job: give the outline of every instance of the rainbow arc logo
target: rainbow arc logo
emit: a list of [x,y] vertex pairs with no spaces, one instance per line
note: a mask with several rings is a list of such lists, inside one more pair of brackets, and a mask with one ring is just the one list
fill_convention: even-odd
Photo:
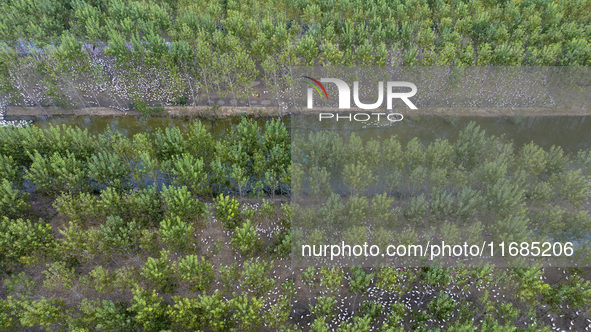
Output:
[[321,98],[323,97],[323,96],[319,88],[321,88],[324,93],[324,96],[328,102],[328,96],[326,90],[322,84],[321,83],[321,82],[311,77],[307,76],[301,76],[304,77],[306,79],[311,80],[309,81],[304,80],[305,84],[306,83],[316,90]]

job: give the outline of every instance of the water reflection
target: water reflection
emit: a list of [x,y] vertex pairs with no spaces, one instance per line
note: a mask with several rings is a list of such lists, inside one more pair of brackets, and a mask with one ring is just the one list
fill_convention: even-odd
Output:
[[455,141],[459,133],[472,121],[476,122],[488,135],[503,136],[508,140],[512,140],[517,148],[532,141],[548,150],[553,145],[558,145],[568,152],[591,148],[591,121],[586,121],[586,116],[549,116],[527,117],[449,117],[435,116],[405,117],[403,121],[384,126],[384,123],[376,123],[372,125],[353,123],[346,121],[325,121],[319,122],[317,116],[293,116],[292,123],[294,128],[306,130],[318,130],[327,129],[336,130],[343,133],[356,132],[365,140],[378,137],[382,139],[394,135],[404,144],[416,136],[426,144],[439,138]]
[[[405,117],[403,121],[386,126],[351,126],[348,121],[330,122],[319,123],[317,116],[295,116],[283,118],[288,128],[292,123],[294,128],[321,129],[331,129],[357,132],[362,138],[366,139],[396,135],[403,144],[416,137],[427,143],[439,138],[446,138],[453,141],[457,138],[459,132],[471,121],[475,121],[489,135],[501,136],[514,141],[515,147],[519,147],[532,141],[546,149],[558,144],[567,152],[591,148],[591,123],[586,116],[549,116],[527,117],[461,117],[437,116]],[[182,132],[187,132],[193,119],[158,117],[130,117],[63,116],[61,117],[46,117],[34,118],[34,125],[44,129],[52,125],[73,125],[85,128],[92,134],[102,133],[108,130],[118,131],[129,137],[141,132],[154,133],[158,128],[179,127]],[[239,117],[214,119],[200,119],[214,137],[221,137],[240,121]],[[260,125],[264,124],[267,119],[255,119]]]

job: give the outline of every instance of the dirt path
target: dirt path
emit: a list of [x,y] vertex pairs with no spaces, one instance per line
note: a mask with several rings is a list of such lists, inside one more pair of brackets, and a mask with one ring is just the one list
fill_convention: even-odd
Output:
[[[399,111],[405,116],[425,116],[429,115],[446,116],[481,116],[486,117],[509,116],[572,116],[591,115],[591,111],[586,109],[563,109],[515,108],[423,108],[418,110],[403,110]],[[289,114],[285,111],[281,111],[276,107],[269,107],[259,106],[255,107],[207,106],[166,106],[162,115],[176,117],[222,117],[244,115],[259,117],[274,117]],[[33,117],[60,116],[132,116],[141,115],[136,111],[122,111],[117,109],[104,107],[95,107],[76,109],[71,109],[28,107],[21,107],[9,106],[6,113],[6,117],[17,118],[22,116]],[[319,108],[305,112],[315,113],[326,112],[332,112],[336,110]]]

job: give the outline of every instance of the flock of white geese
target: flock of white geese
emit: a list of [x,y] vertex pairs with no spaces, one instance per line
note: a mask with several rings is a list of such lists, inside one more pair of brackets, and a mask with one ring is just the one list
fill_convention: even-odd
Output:
[[0,127],[24,127],[29,125],[34,121],[30,120],[5,120],[4,117],[6,112],[6,108],[4,107],[0,107]]

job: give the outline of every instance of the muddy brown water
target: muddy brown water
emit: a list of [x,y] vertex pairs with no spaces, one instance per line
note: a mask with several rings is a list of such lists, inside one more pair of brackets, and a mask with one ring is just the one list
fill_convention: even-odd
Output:
[[[453,142],[461,131],[473,120],[489,135],[501,136],[514,141],[514,146],[517,148],[532,141],[548,150],[552,145],[561,146],[567,153],[584,149],[591,149],[591,116],[548,116],[504,117],[470,117],[430,116],[410,117],[406,116],[402,121],[383,127],[368,126],[362,129],[354,129],[362,138],[367,139],[395,135],[404,144],[416,136],[426,143],[439,138],[446,138]],[[167,117],[105,116],[56,116],[52,117],[37,117],[33,118],[19,117],[19,119],[34,119],[33,125],[42,128],[64,124],[86,128],[92,134],[102,133],[110,129],[128,136],[143,132],[154,133],[158,128],[179,127],[183,133],[188,131],[194,119]],[[288,127],[303,128],[347,130],[352,131],[351,126],[344,121],[319,123],[317,117],[313,116],[294,118],[287,116],[282,118]],[[234,117],[212,119],[199,119],[215,138],[221,138],[240,122],[240,118]],[[261,126],[268,120],[264,118],[255,119]]]

